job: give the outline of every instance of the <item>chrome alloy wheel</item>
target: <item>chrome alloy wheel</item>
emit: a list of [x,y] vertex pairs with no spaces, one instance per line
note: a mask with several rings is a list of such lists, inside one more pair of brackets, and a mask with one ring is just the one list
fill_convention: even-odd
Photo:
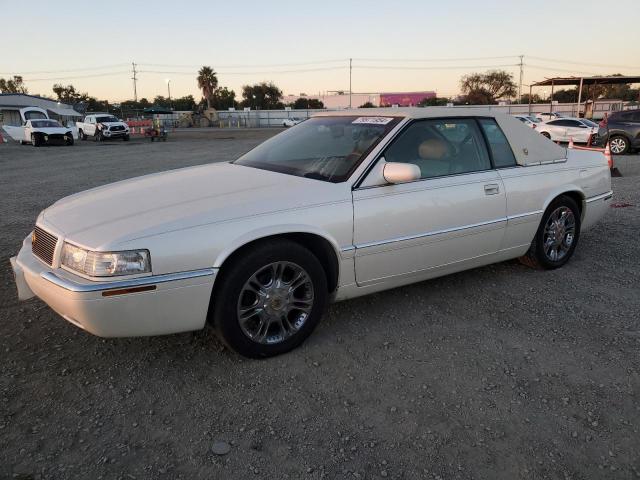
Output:
[[238,299],[237,308],[237,318],[242,331],[253,341],[262,344],[274,344],[282,342],[296,333],[302,328],[310,314],[314,303],[314,295],[313,284],[309,275],[303,268],[292,262],[281,261],[266,265],[252,275],[243,286]]
[[575,237],[575,233],[576,223],[574,215],[571,209],[565,206],[561,206],[552,212],[545,226],[543,237],[543,250],[548,259],[554,262],[562,260],[567,254],[571,248]]
[[610,141],[610,146],[611,152],[615,154],[619,154],[624,151],[626,147],[626,143],[624,139],[617,137],[619,138],[615,138]]

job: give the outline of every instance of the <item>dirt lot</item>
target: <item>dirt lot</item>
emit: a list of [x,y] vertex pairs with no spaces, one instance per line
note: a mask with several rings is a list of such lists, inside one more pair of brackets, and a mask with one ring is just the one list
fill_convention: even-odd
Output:
[[[333,305],[318,329],[302,347],[288,355],[264,361],[248,361],[226,350],[209,331],[153,338],[104,340],[87,334],[58,317],[38,299],[18,304],[8,260],[29,232],[39,211],[60,197],[97,185],[152,172],[233,158],[275,131],[228,131],[176,133],[167,143],[153,144],[139,140],[36,149],[8,144],[0,147],[0,478],[105,479],[286,478],[511,479],[640,479],[640,242],[640,156],[629,156],[616,160],[625,177],[614,179],[615,201],[633,205],[612,209],[603,223],[582,236],[574,259],[564,268],[551,272],[534,271],[512,261]],[[211,449],[219,440],[230,445],[229,454],[216,456]]]

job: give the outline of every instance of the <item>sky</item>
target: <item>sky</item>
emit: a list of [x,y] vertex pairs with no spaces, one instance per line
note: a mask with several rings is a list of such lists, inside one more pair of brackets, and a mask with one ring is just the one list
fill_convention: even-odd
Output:
[[511,72],[518,83],[520,55],[524,55],[524,86],[547,77],[620,73],[640,76],[640,29],[637,24],[638,0],[613,0],[616,6],[615,21],[604,15],[602,1],[490,1],[461,0],[443,1],[304,1],[190,1],[116,2],[122,8],[113,8],[114,2],[57,2],[30,0],[28,14],[13,0],[0,0],[0,22],[3,32],[0,53],[0,77],[22,74],[30,93],[52,95],[53,83],[73,84],[76,89],[102,99],[119,101],[133,98],[132,62],[138,64],[138,98],[167,94],[167,78],[173,98],[191,94],[200,99],[195,77],[200,66],[211,65],[218,74],[219,85],[234,89],[239,99],[242,85],[271,80],[287,94],[308,94],[349,89],[349,58],[353,58],[352,91],[359,93],[435,90],[440,97],[458,94],[460,76],[497,68]]

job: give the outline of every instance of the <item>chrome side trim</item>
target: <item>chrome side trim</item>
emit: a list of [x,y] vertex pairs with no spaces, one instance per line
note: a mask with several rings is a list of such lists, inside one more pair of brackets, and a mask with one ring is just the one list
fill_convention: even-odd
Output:
[[610,191],[608,192],[603,194],[588,198],[584,202],[589,203],[599,200],[603,199],[606,200],[610,199],[613,197],[613,193],[614,192]]
[[217,269],[211,268],[204,269],[166,274],[143,277],[139,277],[132,279],[107,282],[98,282],[89,284],[79,283],[69,279],[62,277],[51,271],[46,271],[41,273],[41,277],[57,286],[69,291],[83,293],[144,286],[165,283],[175,281],[215,275]]
[[507,216],[507,220],[512,220],[529,216],[537,215],[542,213],[545,211],[541,210],[537,210],[537,211],[528,212],[520,214],[513,215]]
[[406,236],[387,239],[379,241],[356,244],[354,248],[359,249],[383,245],[396,242],[405,241],[428,237],[443,234],[455,232],[483,226],[490,225],[507,221],[507,217],[497,219],[478,223],[434,231]]
[[339,250],[342,252],[347,252],[355,250],[356,247],[354,245],[351,245],[343,247]]

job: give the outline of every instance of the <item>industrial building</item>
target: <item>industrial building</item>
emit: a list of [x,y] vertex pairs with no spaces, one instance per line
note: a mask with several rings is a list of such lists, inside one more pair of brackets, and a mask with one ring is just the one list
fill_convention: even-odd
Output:
[[15,126],[20,126],[22,122],[19,112],[20,109],[26,107],[38,107],[47,111],[50,118],[58,120],[63,125],[73,124],[82,114],[73,109],[72,106],[43,97],[25,94],[0,94],[0,125]]

